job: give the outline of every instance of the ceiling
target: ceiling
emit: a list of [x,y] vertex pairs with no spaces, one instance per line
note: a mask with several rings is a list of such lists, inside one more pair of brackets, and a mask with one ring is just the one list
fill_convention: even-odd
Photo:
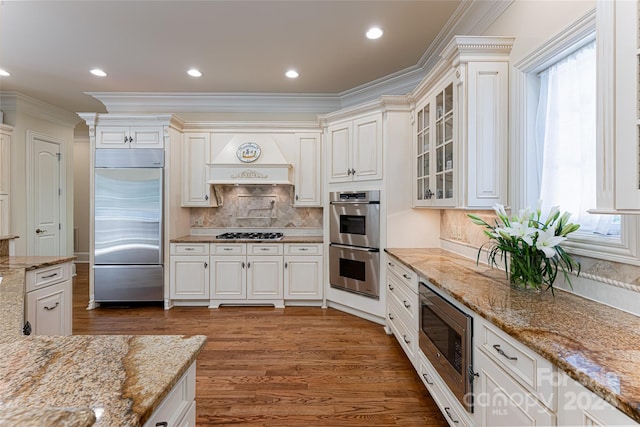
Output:
[[[265,94],[342,94],[390,75],[397,75],[423,66],[425,55],[463,2],[457,0],[387,1],[346,0],[250,1],[31,1],[5,0],[0,3],[0,67],[12,73],[10,77],[0,77],[0,90],[18,92],[72,112],[106,112],[105,106],[86,92],[105,92]],[[367,40],[363,34],[373,24],[383,29],[383,38],[376,40]],[[109,75],[101,78],[88,73],[95,66],[104,69]],[[293,67],[301,74],[297,79],[287,79],[283,73]],[[204,75],[198,78],[189,77],[186,72],[191,67],[198,68]]]

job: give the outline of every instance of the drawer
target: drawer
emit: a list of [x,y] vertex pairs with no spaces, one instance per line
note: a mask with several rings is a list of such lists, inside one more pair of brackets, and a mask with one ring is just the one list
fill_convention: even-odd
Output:
[[158,407],[144,425],[144,427],[153,427],[161,425],[170,426],[177,426],[189,413],[195,398],[195,363],[193,363],[182,377],[176,384]]
[[26,292],[45,287],[70,279],[71,273],[71,262],[66,262],[66,263],[45,267],[34,270],[27,271],[25,286]]
[[209,255],[209,243],[172,243],[170,246],[170,253],[173,255]]
[[406,282],[410,289],[417,294],[418,292],[418,275],[412,270],[408,267],[403,264],[396,259],[388,255],[387,260],[387,271],[391,272]]
[[387,306],[387,323],[389,327],[402,347],[412,364],[416,367],[416,351],[418,347],[417,331],[414,332],[412,328],[408,324],[407,326],[406,318],[395,304],[391,304]]
[[242,255],[246,254],[246,245],[243,243],[230,243],[228,244],[211,244],[210,251],[211,249],[211,255]]
[[322,244],[296,244],[286,243],[284,247],[285,254],[290,255],[322,255]]
[[554,386],[557,369],[553,364],[519,343],[513,338],[484,321],[480,322],[476,318],[479,334],[479,344],[485,354],[516,381],[537,396],[544,402],[550,402],[553,407],[555,400],[550,397],[554,394]]
[[247,245],[247,254],[252,255],[283,255],[283,244],[256,243],[252,243]]
[[411,291],[403,281],[393,274],[387,276],[387,288],[386,290],[388,298],[387,299],[388,303],[395,302],[397,306],[401,308],[403,312],[407,315],[412,324],[418,325],[418,296]]

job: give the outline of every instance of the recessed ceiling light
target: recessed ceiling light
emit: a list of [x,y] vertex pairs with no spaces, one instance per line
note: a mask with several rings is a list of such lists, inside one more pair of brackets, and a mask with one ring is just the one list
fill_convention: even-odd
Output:
[[286,77],[293,79],[293,78],[297,78],[299,75],[299,73],[297,71],[293,70],[289,70],[285,73]]
[[187,70],[187,72],[188,74],[193,77],[201,77],[202,75],[202,73],[198,70],[194,68]]
[[94,76],[104,77],[108,74],[101,69],[96,68],[91,70],[90,69],[91,74],[96,75]]
[[3,69],[0,69],[0,76],[7,77],[11,75],[9,72]]
[[383,34],[383,31],[378,27],[371,27],[366,33],[366,37],[370,39],[376,39],[380,38]]

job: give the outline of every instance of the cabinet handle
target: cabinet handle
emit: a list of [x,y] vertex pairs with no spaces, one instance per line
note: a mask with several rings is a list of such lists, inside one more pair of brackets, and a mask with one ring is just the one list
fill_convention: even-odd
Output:
[[299,248],[300,251],[308,251],[308,248]]
[[405,307],[405,308],[409,308],[412,306],[405,300],[404,299],[403,303]]
[[295,197],[296,202],[297,201],[299,200],[299,196],[297,194]]
[[353,174],[355,177],[356,171],[355,169],[351,169],[352,176]]
[[512,357],[507,355],[500,347],[500,345],[496,344],[494,344],[493,347],[498,353],[499,354],[509,360],[516,361],[517,359],[517,357]]
[[388,264],[390,267],[394,267],[396,265],[392,264],[394,263],[388,262]]
[[286,261],[284,264],[284,268],[287,269],[288,268],[288,264]]
[[242,269],[246,268],[245,267],[245,263],[243,261],[241,264]]
[[403,335],[403,341],[404,339],[405,343],[410,344],[411,341],[407,339],[406,335]]
[[53,310],[57,307],[58,307],[59,303],[60,302],[56,302],[54,306],[52,307],[44,306],[43,308],[48,311]]
[[209,196],[207,195],[205,195],[205,201],[208,201],[209,200]]
[[392,313],[388,313],[390,314],[388,315],[389,319],[393,321],[394,319],[394,317]]
[[208,263],[206,262],[204,262],[204,267],[205,269],[208,268]]
[[389,283],[388,287],[390,291],[393,291],[394,289],[394,287],[390,284]]
[[59,274],[57,273],[53,273],[53,274],[46,276],[42,276],[43,279],[46,279],[55,277]]
[[164,422],[165,421],[161,422],[158,422],[154,425],[157,427],[166,427],[168,426],[168,422]]
[[351,173],[351,169],[348,169],[348,174],[350,177]]
[[261,251],[268,251],[271,249],[264,247],[260,248]]
[[247,262],[247,268],[250,268],[251,263],[249,262]]
[[232,251],[233,249],[228,247],[226,247],[222,249],[224,250],[222,251]]
[[458,422],[458,421],[454,419],[450,412],[450,408],[448,407],[446,407],[444,408],[445,412],[449,418],[453,421],[453,423],[457,424]]
[[190,247],[188,247],[183,249],[186,251],[194,251],[194,248]]
[[412,277],[406,274],[403,274],[403,277],[408,280],[411,280]]
[[426,383],[429,385],[433,385],[433,381],[432,383],[428,378],[427,374],[425,372],[423,375],[423,379],[424,378]]

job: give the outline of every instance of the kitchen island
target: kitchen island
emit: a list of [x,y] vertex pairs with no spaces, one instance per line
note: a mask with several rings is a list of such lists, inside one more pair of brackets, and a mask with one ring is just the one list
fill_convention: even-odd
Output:
[[441,249],[395,249],[387,248],[387,252],[442,292],[499,328],[555,365],[560,370],[635,421],[640,423],[640,373],[637,369],[640,363],[640,318],[609,306],[583,298],[561,290],[556,290],[554,295],[550,292],[533,292],[518,290],[509,286],[503,271],[491,269],[485,265],[477,266],[475,261]]
[[0,426],[43,425],[90,426],[141,426],[152,416],[177,384],[181,384],[187,373],[192,375],[195,360],[207,340],[205,336],[131,336],[127,335],[81,336],[23,336],[21,332],[24,319],[24,285],[25,271],[71,261],[71,257],[0,257],[0,275],[4,277],[0,287]]

